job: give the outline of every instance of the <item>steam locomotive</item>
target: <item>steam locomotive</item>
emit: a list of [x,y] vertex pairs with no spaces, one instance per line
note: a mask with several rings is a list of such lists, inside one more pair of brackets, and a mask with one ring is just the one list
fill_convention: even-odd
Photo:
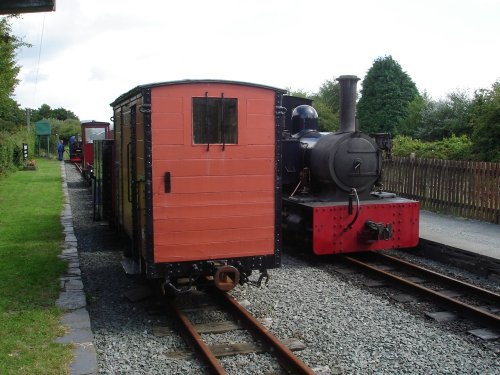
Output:
[[402,198],[393,193],[383,191],[382,170],[382,154],[390,149],[390,136],[386,134],[369,135],[359,131],[356,126],[355,115],[357,76],[340,76],[338,80],[340,88],[340,131],[333,133],[318,132],[318,116],[314,108],[306,104],[299,105],[292,109],[291,124],[284,130],[282,143],[283,151],[282,177],[283,193],[282,208],[284,239],[305,238],[315,254],[319,255],[411,247],[418,244],[419,202]]

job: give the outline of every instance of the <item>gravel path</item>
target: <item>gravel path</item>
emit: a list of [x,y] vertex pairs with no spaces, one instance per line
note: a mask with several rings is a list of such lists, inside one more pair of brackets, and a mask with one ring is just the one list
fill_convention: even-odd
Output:
[[[324,265],[317,261],[315,265],[291,256],[284,256],[282,269],[272,270],[269,285],[259,289],[247,286],[237,288],[231,293],[240,301],[250,301],[248,308],[256,317],[273,319],[270,329],[280,340],[291,337],[300,339],[308,347],[296,354],[311,367],[323,370],[323,374],[500,374],[500,360],[492,350],[487,349],[479,339],[440,325],[394,303],[383,296],[371,292],[349,278],[334,272],[331,265]],[[141,284],[139,280],[125,276],[120,265],[122,244],[107,226],[92,220],[91,193],[72,165],[67,165],[68,188],[73,212],[75,232],[78,242],[81,267],[98,357],[100,374],[204,374],[200,364],[191,358],[173,358],[166,354],[175,350],[188,350],[181,338],[174,334],[156,338],[152,333],[153,326],[169,324],[166,317],[147,313],[151,301],[131,303],[123,297],[126,291]],[[226,359],[224,363],[231,374],[260,374],[274,369],[272,362],[264,355],[253,355],[250,361],[248,356],[238,356]]]

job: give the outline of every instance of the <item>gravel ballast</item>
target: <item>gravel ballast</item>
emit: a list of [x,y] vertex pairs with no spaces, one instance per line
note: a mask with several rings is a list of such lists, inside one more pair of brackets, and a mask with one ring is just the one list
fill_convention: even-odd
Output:
[[[387,299],[360,286],[349,278],[334,272],[332,266],[318,261],[313,264],[289,255],[283,255],[283,268],[270,271],[271,279],[268,285],[258,288],[248,286],[238,287],[230,293],[240,301],[249,301],[248,310],[258,318],[268,318],[272,320],[270,331],[280,339],[297,338],[306,345],[306,349],[295,353],[308,365],[329,374],[500,374],[500,362],[497,355],[478,339],[465,333],[457,332],[399,306]],[[66,164],[66,170],[83,280],[98,358],[99,374],[203,374],[203,367],[191,356],[174,356],[169,354],[179,350],[189,351],[180,336],[174,333],[159,337],[153,335],[153,326],[170,325],[167,316],[149,313],[153,299],[132,303],[123,296],[127,291],[141,285],[141,279],[126,276],[121,267],[123,245],[112,230],[102,222],[92,222],[91,191],[72,165]],[[225,358],[223,363],[230,374],[259,374],[276,370],[274,362],[266,354]],[[227,336],[236,341],[243,340],[231,333]]]

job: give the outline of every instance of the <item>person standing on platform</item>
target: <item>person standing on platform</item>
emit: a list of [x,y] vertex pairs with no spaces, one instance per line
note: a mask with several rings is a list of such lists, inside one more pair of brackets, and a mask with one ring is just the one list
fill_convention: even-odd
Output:
[[63,160],[63,156],[64,148],[63,140],[60,140],[60,143],[58,145],[58,160],[61,161]]

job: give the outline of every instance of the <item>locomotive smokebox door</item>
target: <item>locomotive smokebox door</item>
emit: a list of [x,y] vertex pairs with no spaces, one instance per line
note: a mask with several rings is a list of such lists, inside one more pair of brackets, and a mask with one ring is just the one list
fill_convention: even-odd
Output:
[[357,189],[358,193],[365,197],[369,197],[370,189],[378,178],[381,168],[381,158],[375,141],[365,134],[356,132],[354,133],[332,133],[321,137],[311,151],[311,168],[316,179],[323,183],[325,188],[333,184],[338,189],[331,191],[340,200],[342,196],[346,199],[349,192],[353,188]]

